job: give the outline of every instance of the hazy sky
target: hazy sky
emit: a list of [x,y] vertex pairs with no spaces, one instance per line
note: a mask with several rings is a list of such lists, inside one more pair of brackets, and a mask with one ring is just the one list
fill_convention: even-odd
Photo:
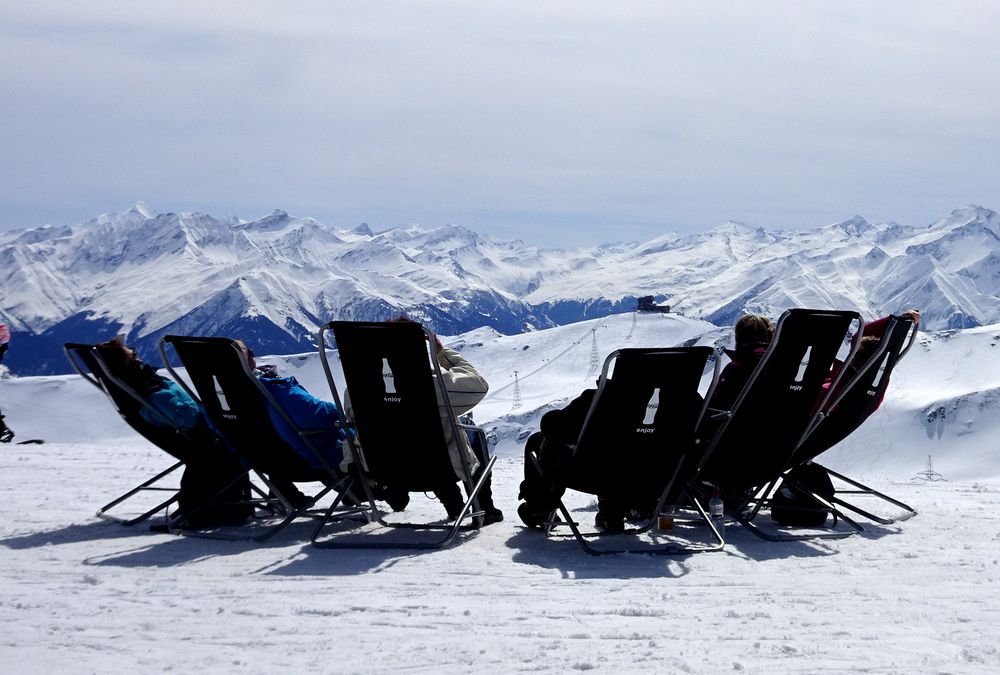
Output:
[[251,219],[278,208],[340,227],[459,224],[483,233],[546,245],[648,239],[667,232],[705,230],[731,220],[782,228],[817,227],[859,214],[870,220],[925,225],[970,202],[1000,210],[1000,2],[845,1],[473,2],[68,2],[0,0],[0,228],[75,223],[143,200],[160,212],[194,210]]

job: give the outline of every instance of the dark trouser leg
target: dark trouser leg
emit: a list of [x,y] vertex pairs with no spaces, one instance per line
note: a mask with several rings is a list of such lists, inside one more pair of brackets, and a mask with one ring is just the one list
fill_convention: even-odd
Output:
[[[489,461],[488,451],[484,446],[484,438],[478,434],[472,434],[470,445],[479,463],[479,467],[472,477],[476,483],[483,474]],[[492,481],[492,476],[490,473],[486,478],[478,494],[480,506],[486,511],[496,510],[493,502],[491,485]]]
[[624,501],[617,495],[598,495],[598,512],[595,518],[595,524],[600,528],[610,532],[621,532],[624,528],[624,520],[625,512]]
[[6,426],[2,413],[0,413],[0,442],[6,443],[11,441],[15,434]]
[[[484,524],[489,525],[503,520],[503,513],[494,505],[492,489],[492,472],[486,474],[478,495],[479,506],[484,512]],[[473,476],[474,482],[478,482],[486,471],[489,460],[489,455],[485,436],[478,434],[470,434],[470,445],[479,463],[479,467]]]
[[269,479],[274,486],[289,502],[292,507],[297,508],[301,508],[310,504],[311,499],[300,491],[293,481],[280,476],[268,475]]
[[464,503],[459,487],[457,483],[448,483],[440,486],[433,491],[435,495],[443,505],[448,513],[449,519],[453,519],[457,518],[461,511]]

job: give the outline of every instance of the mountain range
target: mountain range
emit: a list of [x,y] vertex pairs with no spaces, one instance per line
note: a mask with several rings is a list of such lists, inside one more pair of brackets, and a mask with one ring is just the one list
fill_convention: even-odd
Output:
[[856,309],[867,318],[912,307],[922,308],[924,329],[935,330],[1000,323],[1000,214],[979,206],[964,207],[925,227],[869,222],[860,217],[812,230],[769,230],[732,221],[702,234],[668,234],[647,242],[620,242],[585,248],[543,249],[521,241],[501,241],[455,225],[426,228],[411,224],[375,233],[366,225],[344,230],[278,211],[252,221],[195,212],[159,213],[139,202],[125,212],[102,215],[76,226],[48,226],[0,232],[0,319],[12,328],[12,346],[5,363],[16,374],[56,374],[68,370],[60,346],[66,341],[98,341],[121,332],[134,345],[148,349],[164,334],[223,334],[250,339],[261,353],[290,353],[313,350],[317,327],[330,320],[380,320],[404,313],[449,336],[485,325],[507,335],[635,310],[637,297],[650,296],[676,313],[726,326],[747,310],[774,316],[790,306]]

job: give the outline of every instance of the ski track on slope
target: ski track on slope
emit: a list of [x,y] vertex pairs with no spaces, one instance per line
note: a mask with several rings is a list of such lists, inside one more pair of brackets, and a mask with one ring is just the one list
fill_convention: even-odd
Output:
[[[996,672],[1000,665],[1000,608],[994,598],[1000,571],[1000,489],[972,483],[907,483],[879,484],[920,509],[918,517],[894,526],[869,526],[865,535],[828,543],[766,543],[733,526],[725,552],[682,557],[620,555],[591,558],[572,541],[550,541],[516,523],[514,494],[522,467],[516,457],[500,459],[496,469],[497,500],[509,519],[466,538],[453,548],[431,552],[318,550],[307,545],[310,524],[293,525],[267,546],[176,537],[99,521],[91,515],[104,500],[165,463],[162,454],[133,442],[97,445],[53,444],[26,449],[4,448],[0,461],[7,488],[0,538],[0,658],[8,672],[256,672],[289,669],[299,672],[465,672],[474,667],[496,672],[657,671],[706,673],[732,670],[794,672]],[[412,510],[434,515],[441,507],[416,495]],[[585,506],[593,497],[571,497]]]

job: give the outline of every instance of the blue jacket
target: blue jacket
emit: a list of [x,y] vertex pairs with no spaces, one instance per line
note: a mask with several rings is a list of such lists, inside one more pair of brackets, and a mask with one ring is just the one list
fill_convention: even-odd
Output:
[[[304,389],[293,377],[263,377],[259,380],[300,430],[308,432],[309,441],[319,452],[330,467],[337,470],[343,458],[342,447],[344,436],[340,428],[338,410],[334,403],[317,398]],[[269,407],[270,418],[280,437],[295,450],[314,468],[321,469],[322,465],[296,431],[279,412]]]
[[[202,408],[178,383],[171,379],[157,375],[162,382],[160,388],[154,390],[146,395],[146,399],[163,417],[145,407],[140,409],[139,414],[146,421],[157,426],[167,426],[172,425],[180,429],[189,430],[199,426],[204,420]],[[168,425],[163,418],[170,420]]]

